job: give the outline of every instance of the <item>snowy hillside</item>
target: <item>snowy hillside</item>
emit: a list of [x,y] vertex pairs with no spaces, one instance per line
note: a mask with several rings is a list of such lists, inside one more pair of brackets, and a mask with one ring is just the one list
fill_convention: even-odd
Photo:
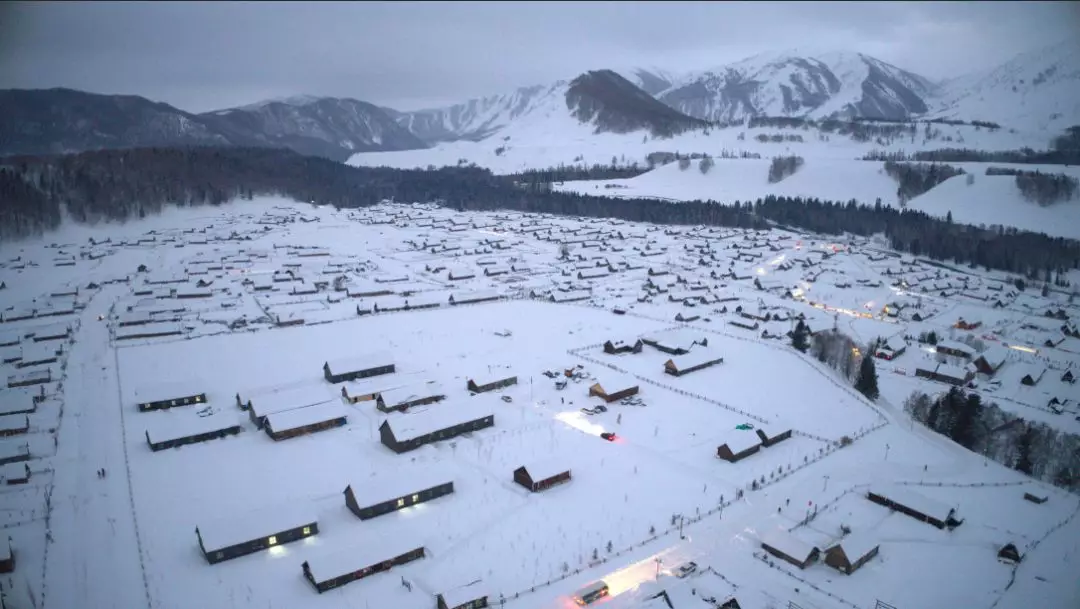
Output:
[[[842,202],[852,199],[869,205],[880,199],[884,205],[897,205],[897,181],[885,174],[882,162],[812,157],[793,175],[777,183],[768,183],[769,160],[748,159],[718,159],[708,174],[702,174],[694,163],[683,171],[675,162],[629,179],[566,182],[556,186],[557,190],[615,197],[642,197],[672,200],[713,200],[724,203],[753,201],[768,195],[815,198]],[[908,202],[907,208],[942,217],[950,213],[956,222],[978,225],[1001,225],[1080,240],[1080,198],[1044,207],[1024,199],[1016,187],[1014,176],[985,176],[986,167],[1010,167],[1024,170],[1066,174],[1080,179],[1080,167],[969,163],[955,163],[975,178],[970,186],[965,175],[952,178]]]
[[861,53],[839,52],[809,54],[793,50],[763,54],[685,78],[669,89],[658,94],[660,100],[689,115],[716,121],[728,122],[750,116],[792,116],[816,118],[833,117],[862,117],[902,120],[927,112],[926,99],[932,91],[932,84],[924,78]]
[[[846,136],[821,133],[814,129],[746,128],[741,126],[718,129],[690,131],[668,139],[651,138],[641,133],[622,134],[604,133],[594,134],[594,128],[574,120],[559,102],[560,92],[552,92],[552,103],[536,108],[492,137],[478,142],[461,141],[440,143],[427,149],[396,152],[364,153],[355,155],[346,162],[355,166],[388,166],[402,168],[456,165],[463,159],[501,174],[566,165],[611,164],[613,157],[621,165],[639,164],[644,167],[646,155],[659,151],[709,154],[718,158],[726,151],[737,156],[742,152],[759,154],[764,158],[789,154],[818,158],[856,159],[876,150],[911,152],[961,146],[989,150],[1011,150],[1026,146],[1043,150],[1047,144],[1045,135],[980,130],[967,126],[934,125],[934,139],[925,140],[920,133],[915,139],[903,138],[884,146],[872,141],[857,142]],[[804,141],[761,142],[759,136],[768,138],[778,135],[786,139],[799,138]]]
[[1080,122],[1080,42],[1070,40],[1043,49],[1023,54],[989,72],[974,74],[945,83],[932,115],[950,118],[986,120],[1020,129],[1059,131]]

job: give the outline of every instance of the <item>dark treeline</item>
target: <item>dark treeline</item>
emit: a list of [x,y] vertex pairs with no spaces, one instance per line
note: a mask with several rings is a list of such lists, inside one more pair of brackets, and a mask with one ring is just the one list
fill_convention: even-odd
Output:
[[995,151],[987,151],[964,148],[945,148],[936,150],[922,151],[913,153],[872,151],[864,156],[863,160],[884,161],[964,162],[1073,165],[1080,164],[1080,125],[1067,128],[1064,133],[1052,139],[1048,151],[1037,151],[1027,147],[1017,150]]
[[804,159],[800,156],[782,156],[775,157],[771,160],[768,176],[768,183],[777,183],[794,174],[804,163]]
[[987,176],[1000,175],[1015,176],[1016,186],[1027,200],[1045,206],[1060,202],[1071,200],[1075,195],[1080,185],[1080,181],[1065,174],[1021,170],[1013,168],[989,167],[986,171]]
[[898,185],[897,195],[902,205],[911,199],[927,192],[947,179],[965,173],[962,169],[942,164],[902,163],[886,161],[884,165],[885,172],[897,181]]
[[1031,422],[1003,410],[995,404],[984,405],[978,393],[967,393],[955,387],[935,398],[922,393],[914,393],[904,404],[905,411],[916,421],[972,451],[1033,477],[1072,491],[1080,490],[1080,436],[1063,432],[1043,423]]
[[639,167],[636,162],[629,165],[619,165],[614,163],[610,165],[596,164],[590,167],[570,166],[562,166],[544,169],[528,170],[504,176],[510,180],[525,184],[547,184],[557,182],[584,180],[597,180],[633,178],[650,170],[648,166]]
[[512,179],[475,167],[449,167],[432,171],[383,168],[358,168],[281,149],[191,148],[98,151],[66,156],[6,159],[6,170],[0,174],[0,238],[12,239],[54,228],[60,223],[62,203],[75,221],[125,220],[156,212],[166,205],[218,204],[234,198],[249,199],[257,195],[276,195],[344,208],[366,207],[388,199],[400,201],[441,201],[444,206],[462,210],[513,210],[669,224],[764,228],[771,223],[826,234],[887,235],[895,249],[940,260],[950,260],[1036,276],[1076,268],[1080,262],[1080,242],[1002,228],[991,230],[951,223],[922,213],[883,206],[770,196],[757,201],[724,205],[701,201],[670,203],[649,199],[614,198],[519,188]]

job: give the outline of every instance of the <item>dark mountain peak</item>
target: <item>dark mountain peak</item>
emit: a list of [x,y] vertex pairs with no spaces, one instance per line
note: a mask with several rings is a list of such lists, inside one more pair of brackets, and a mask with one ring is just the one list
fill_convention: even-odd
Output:
[[646,129],[655,136],[668,137],[687,130],[705,126],[707,122],[686,115],[662,103],[622,76],[611,70],[597,70],[584,73],[570,82],[566,95],[566,103],[573,116],[583,122],[595,123],[597,133],[605,132],[624,133]]

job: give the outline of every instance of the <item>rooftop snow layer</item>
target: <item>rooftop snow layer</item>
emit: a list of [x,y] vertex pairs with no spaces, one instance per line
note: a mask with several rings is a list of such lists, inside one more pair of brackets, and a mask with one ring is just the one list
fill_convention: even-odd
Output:
[[306,561],[311,574],[316,582],[325,582],[344,575],[377,565],[423,546],[422,542],[413,538],[394,535],[385,535],[381,537],[369,537],[362,543],[345,550],[329,551],[309,557]]
[[492,403],[481,395],[455,400],[419,411],[415,410],[398,416],[387,419],[396,439],[401,442],[410,440],[463,423],[494,415],[495,408]]
[[398,469],[393,472],[348,481],[359,506],[363,508],[404,497],[453,481],[454,477],[450,471],[443,468],[428,469],[428,468],[413,467],[406,469]]
[[212,552],[300,527],[316,523],[317,519],[306,507],[293,504],[288,506],[280,506],[227,516],[199,524],[197,528],[202,539],[204,548],[208,552]]
[[349,411],[343,405],[336,401],[326,403],[272,413],[267,415],[267,424],[272,431],[279,432],[347,417]]

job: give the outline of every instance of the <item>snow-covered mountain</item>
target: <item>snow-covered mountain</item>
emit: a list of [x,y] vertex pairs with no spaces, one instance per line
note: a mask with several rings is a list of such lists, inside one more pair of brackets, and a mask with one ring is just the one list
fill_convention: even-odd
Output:
[[423,148],[427,145],[374,105],[350,99],[302,97],[267,101],[243,107],[200,114],[189,113],[169,105],[130,95],[103,95],[58,88],[43,90],[0,90],[0,155],[65,153],[99,149],[189,145],[232,145],[285,147],[299,152],[343,161],[356,152]]
[[929,108],[928,101],[934,90],[933,82],[862,53],[836,52],[814,54],[802,53],[798,50],[761,54],[736,63],[685,77],[657,95],[658,99],[683,113],[707,120],[729,122],[752,116],[786,116],[816,118],[834,117],[849,118],[857,117],[901,120],[925,113]]
[[1042,49],[1022,54],[992,70],[972,74],[943,83],[932,115],[945,118],[974,119],[990,121],[1015,128],[1034,131],[1061,131],[1070,126],[1080,124],[1080,41],[1068,40]]
[[581,122],[594,124],[597,132],[628,133],[636,131],[646,131],[655,136],[668,137],[692,129],[707,126],[705,121],[687,116],[664,104],[622,76],[610,70],[599,70],[583,74],[572,81],[566,93],[566,103],[572,115]]
[[288,147],[302,153],[342,160],[357,152],[416,149],[426,147],[425,143],[401,126],[381,108],[369,103],[347,98],[300,96],[279,100],[270,100],[245,106],[206,113],[199,117],[237,143]]

